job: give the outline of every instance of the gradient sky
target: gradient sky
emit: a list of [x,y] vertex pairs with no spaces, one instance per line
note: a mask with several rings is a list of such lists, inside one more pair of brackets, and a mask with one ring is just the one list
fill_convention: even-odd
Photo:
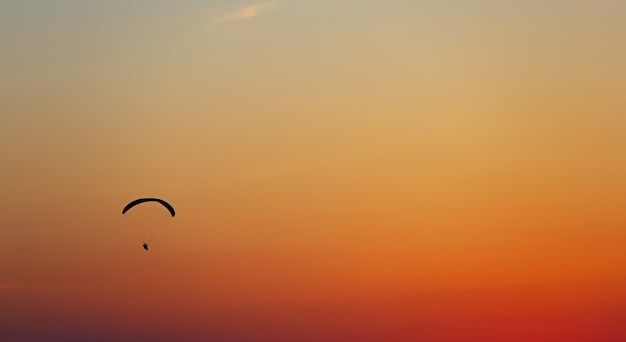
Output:
[[[180,0],[176,1],[59,1],[0,0],[0,287],[0,341],[228,341],[233,342],[504,341],[597,342],[626,340],[626,1],[556,1],[282,0],[265,2]],[[164,197],[178,212],[146,253],[141,247],[141,238],[120,210],[129,200],[146,196]]]

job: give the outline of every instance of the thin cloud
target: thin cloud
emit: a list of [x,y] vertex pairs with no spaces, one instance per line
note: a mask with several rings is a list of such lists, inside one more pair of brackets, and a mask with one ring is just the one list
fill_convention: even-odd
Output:
[[276,5],[276,1],[269,1],[253,4],[239,9],[239,10],[221,16],[215,17],[211,19],[211,27],[219,25],[228,22],[237,20],[253,18],[261,14],[266,12],[272,8]]

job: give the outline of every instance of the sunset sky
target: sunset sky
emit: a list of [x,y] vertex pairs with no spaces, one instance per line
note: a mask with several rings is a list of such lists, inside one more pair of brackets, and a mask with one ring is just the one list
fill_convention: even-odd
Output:
[[[278,342],[626,342],[626,1],[399,0],[155,1],[0,0],[0,342],[153,341]],[[176,207],[176,218],[163,217],[162,231],[144,252],[141,233],[121,211],[126,203],[140,197],[161,197]]]

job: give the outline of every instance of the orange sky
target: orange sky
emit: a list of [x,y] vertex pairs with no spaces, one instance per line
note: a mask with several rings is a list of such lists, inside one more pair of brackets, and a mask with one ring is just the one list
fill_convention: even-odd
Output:
[[[0,341],[378,341],[614,341],[626,339],[626,217],[624,210],[626,184],[625,25],[626,5],[619,1],[570,1],[564,4],[496,2],[344,1],[203,2],[187,0],[168,3],[114,1],[101,4],[32,1],[0,2],[0,140],[2,208],[0,219]],[[120,211],[127,202],[146,195],[164,198],[178,210],[146,253],[141,247],[141,234]]]

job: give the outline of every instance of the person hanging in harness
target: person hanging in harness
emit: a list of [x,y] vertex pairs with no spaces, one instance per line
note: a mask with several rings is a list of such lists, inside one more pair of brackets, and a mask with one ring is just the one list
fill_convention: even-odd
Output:
[[144,242],[142,246],[143,246],[144,249],[148,251],[149,249],[148,248],[148,244]]

